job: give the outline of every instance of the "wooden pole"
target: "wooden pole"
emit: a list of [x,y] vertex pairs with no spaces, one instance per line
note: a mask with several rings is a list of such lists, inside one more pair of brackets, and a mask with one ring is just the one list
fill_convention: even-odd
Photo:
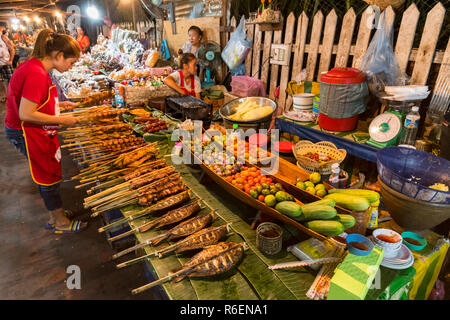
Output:
[[133,23],[133,27],[134,31],[137,31],[136,16],[135,0],[132,0],[132,13]]

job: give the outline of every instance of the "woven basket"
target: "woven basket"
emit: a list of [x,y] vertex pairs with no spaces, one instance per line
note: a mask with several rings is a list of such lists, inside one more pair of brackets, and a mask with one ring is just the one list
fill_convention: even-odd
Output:
[[[294,155],[298,162],[297,165],[302,168],[309,172],[318,172],[325,175],[331,174],[331,168],[332,164],[336,163],[340,164],[345,158],[347,154],[346,150],[342,149],[338,149],[333,143],[327,141],[323,141],[315,144],[309,141],[303,140],[297,143],[293,148]],[[324,163],[319,163],[305,156],[303,156],[309,152],[321,154],[329,156],[335,159]]]
[[388,6],[392,6],[395,9],[397,9],[402,6],[405,2],[405,0],[363,0],[370,5],[374,5],[379,7],[380,9],[380,11],[384,11]]

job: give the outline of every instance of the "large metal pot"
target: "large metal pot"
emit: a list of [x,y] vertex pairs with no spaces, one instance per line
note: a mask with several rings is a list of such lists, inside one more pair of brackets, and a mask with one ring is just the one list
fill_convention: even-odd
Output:
[[[232,129],[234,124],[238,124],[240,129],[244,131],[251,129],[259,130],[260,129],[268,129],[272,120],[273,113],[277,110],[278,106],[274,100],[268,98],[262,97],[246,97],[242,98],[235,99],[222,106],[219,110],[219,115],[223,118],[223,122],[226,129]],[[261,107],[266,106],[272,107],[273,111],[272,113],[263,118],[251,121],[236,121],[228,117],[232,115],[237,112],[237,106],[249,100],[256,103]]]

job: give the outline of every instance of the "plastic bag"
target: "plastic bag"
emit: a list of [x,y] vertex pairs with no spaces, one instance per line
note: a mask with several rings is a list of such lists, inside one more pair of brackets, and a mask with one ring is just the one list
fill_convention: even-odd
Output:
[[247,35],[244,30],[244,25],[245,19],[242,15],[239,25],[231,36],[229,41],[224,49],[221,54],[223,60],[227,65],[230,70],[233,70],[244,62],[253,44],[253,40],[248,39]]
[[160,55],[162,59],[166,61],[170,59],[170,53],[168,45],[167,40],[163,39],[161,44],[160,51]]
[[145,63],[146,66],[152,68],[155,66],[158,61],[160,57],[160,53],[159,52],[155,50],[151,50],[150,53],[149,53]]
[[384,86],[391,86],[404,85],[406,81],[406,75],[402,74],[393,50],[392,39],[392,30],[386,30],[385,19],[384,12],[380,21],[380,27],[376,32],[366,52],[361,65],[361,70],[365,72],[370,92],[376,95],[384,91]]

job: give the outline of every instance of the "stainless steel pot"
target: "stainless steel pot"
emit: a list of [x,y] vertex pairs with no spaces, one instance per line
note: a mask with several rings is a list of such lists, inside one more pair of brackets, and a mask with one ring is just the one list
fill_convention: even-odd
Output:
[[[223,120],[223,123],[226,129],[232,129],[234,124],[238,124],[240,129],[244,131],[251,129],[259,130],[260,129],[268,129],[272,120],[273,115],[276,111],[278,107],[277,103],[273,100],[268,98],[262,97],[245,97],[241,98],[235,99],[222,106],[219,110],[219,113]],[[251,121],[240,121],[234,120],[228,117],[236,113],[238,106],[249,100],[257,104],[261,107],[268,106],[272,107],[273,111],[272,113],[263,118]]]

